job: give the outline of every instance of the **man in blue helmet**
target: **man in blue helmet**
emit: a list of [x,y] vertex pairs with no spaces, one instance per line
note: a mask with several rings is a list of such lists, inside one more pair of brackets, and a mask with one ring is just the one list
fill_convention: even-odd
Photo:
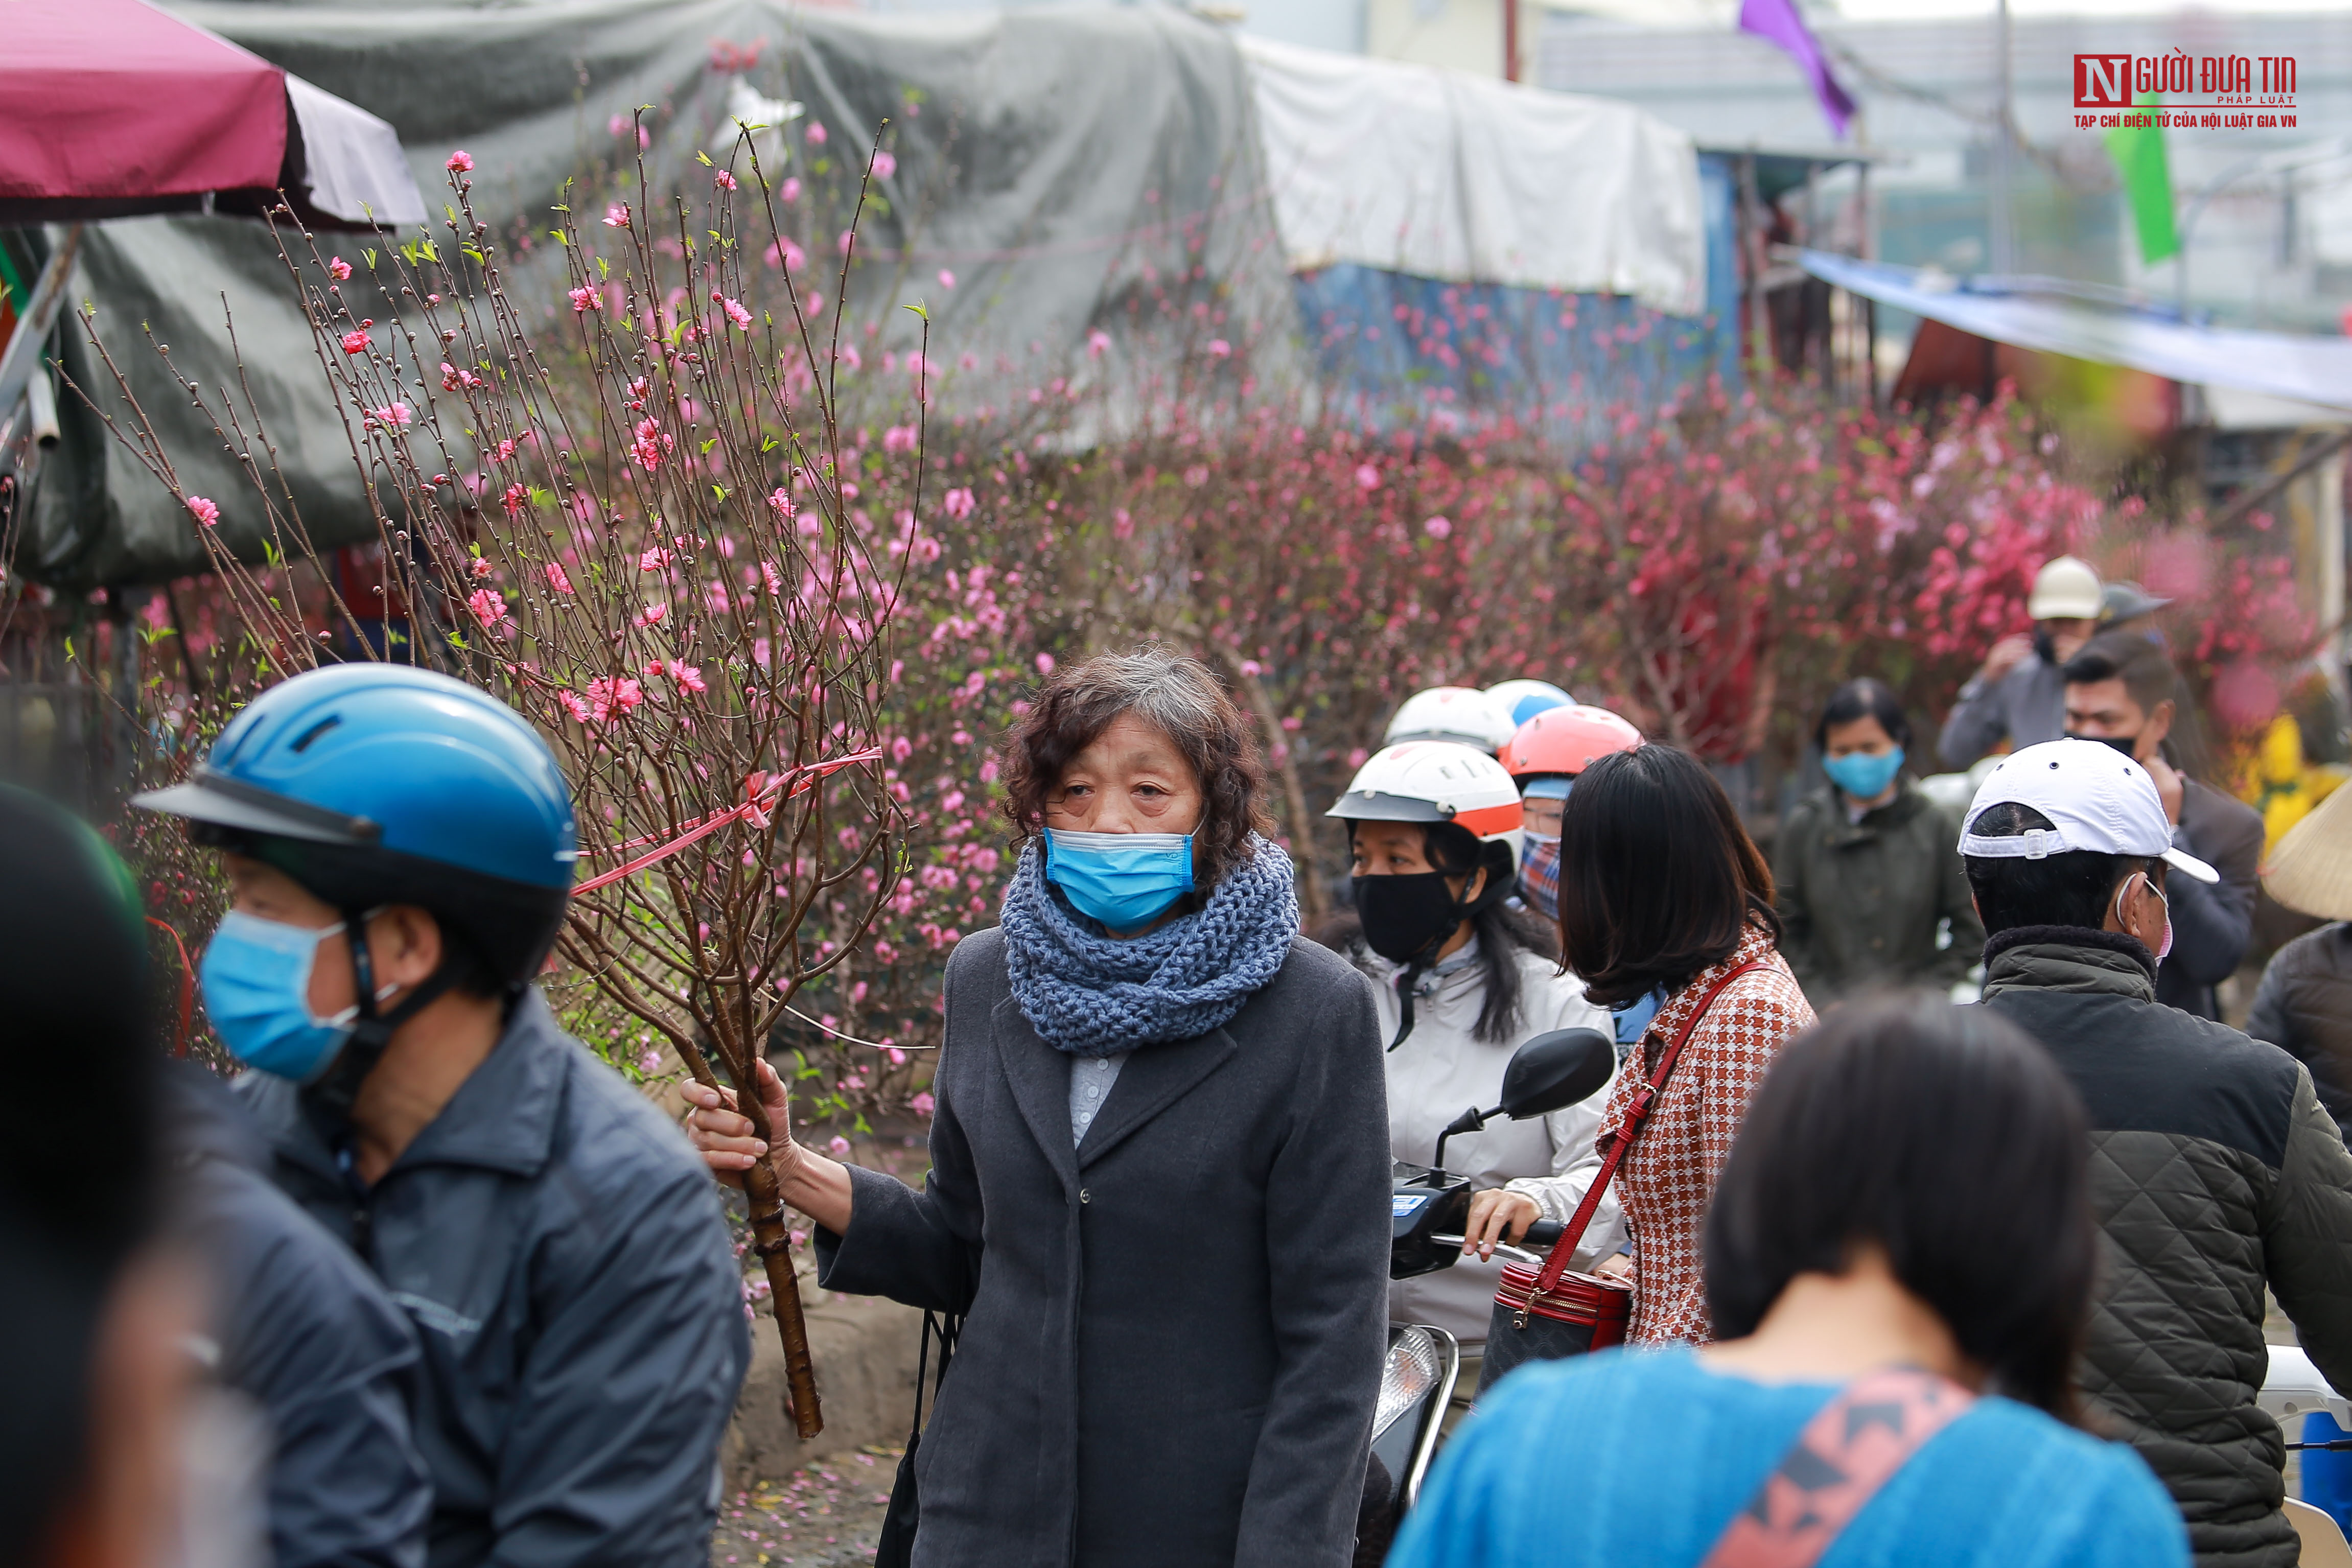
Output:
[[194,838],[222,849],[234,899],[200,967],[208,1015],[226,1046],[253,1069],[239,1084],[269,1138],[278,1183],[366,1260],[419,1331],[425,1372],[416,1437],[435,1486],[429,1568],[706,1564],[717,1497],[716,1455],[749,1357],[738,1274],[714,1187],[678,1131],[562,1030],[531,984],[562,924],[577,852],[570,793],[547,746],[513,710],[458,681],[411,667],[371,663],[323,668],[286,681],[244,708],[186,783],[133,801],[188,820]]

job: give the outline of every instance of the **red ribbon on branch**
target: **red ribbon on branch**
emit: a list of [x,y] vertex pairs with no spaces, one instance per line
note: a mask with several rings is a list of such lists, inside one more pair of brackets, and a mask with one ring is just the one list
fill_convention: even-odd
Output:
[[174,926],[154,916],[146,916],[146,922],[169,935],[179,957],[182,972],[177,1010],[178,1030],[173,1051],[175,1058],[185,1058],[188,1054],[196,978],[195,970],[189,959],[183,939]]
[[[803,792],[814,780],[844,768],[881,759],[882,748],[877,746],[857,753],[829,758],[780,774],[754,773],[745,780],[746,801],[739,806],[708,815],[668,841],[614,868],[572,886],[574,895],[606,885],[664,859],[735,821],[748,819],[761,828],[767,825],[767,812],[782,800]],[[656,841],[658,835],[627,841],[605,852],[619,853]]]

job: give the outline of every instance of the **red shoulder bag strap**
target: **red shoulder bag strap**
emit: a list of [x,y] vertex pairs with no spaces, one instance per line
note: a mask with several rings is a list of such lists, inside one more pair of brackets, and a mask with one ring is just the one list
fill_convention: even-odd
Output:
[[1883,1487],[1929,1439],[1972,1406],[1974,1396],[1943,1377],[1916,1369],[1895,1368],[1870,1374],[1847,1385],[1808,1422],[1785,1455],[1703,1559],[1699,1568],[1811,1568]]
[[1663,1055],[1653,1076],[1633,1100],[1595,1179],[1558,1240],[1548,1254],[1535,1287],[1536,1295],[1551,1291],[1559,1282],[1642,1125],[1662,1092],[1680,1052],[1718,995],[1738,977],[1767,967],[1764,960],[1756,959],[1734,967],[1701,998]]

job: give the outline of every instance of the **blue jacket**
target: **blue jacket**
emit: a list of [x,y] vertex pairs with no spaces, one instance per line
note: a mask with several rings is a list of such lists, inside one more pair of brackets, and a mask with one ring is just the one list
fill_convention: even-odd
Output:
[[351,1253],[267,1179],[268,1146],[224,1084],[203,1069],[176,1062],[165,1092],[174,1172],[172,1192],[181,1223],[210,1275],[216,1380],[260,1406],[273,1439],[266,1502],[274,1568],[423,1568],[432,1494],[429,1478],[412,1437],[412,1412],[418,1394],[419,1350],[410,1322]]
[[[1387,1568],[1696,1568],[1836,1389],[1828,1384],[1765,1384],[1711,1371],[1687,1347],[1614,1351],[1527,1366],[1501,1383],[1444,1450],[1401,1532]],[[2181,1518],[2147,1466],[2126,1446],[2101,1441],[2019,1403],[1986,1396],[1923,1445],[1870,1499],[1819,1558],[1819,1568],[2189,1568]]]
[[417,1327],[423,1348],[424,1397],[417,1434],[435,1487],[430,1568],[700,1568],[708,1563],[718,1491],[717,1455],[750,1354],[738,1270],[712,1180],[680,1133],[628,1084],[563,1032],[535,989],[518,1005],[497,1048],[373,1186],[362,1191],[312,1124],[291,1082],[247,1074],[247,1099],[270,1137],[279,1185],[362,1255]]

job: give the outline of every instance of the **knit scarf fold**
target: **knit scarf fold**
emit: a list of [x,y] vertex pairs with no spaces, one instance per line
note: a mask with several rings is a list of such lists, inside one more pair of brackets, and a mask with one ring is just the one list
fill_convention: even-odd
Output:
[[1099,1058],[1149,1045],[1195,1038],[1224,1024],[1279,970],[1299,929],[1294,869],[1287,853],[1262,837],[1253,837],[1254,854],[1211,889],[1202,907],[1131,939],[1113,938],[1098,922],[1076,913],[1045,880],[1037,842],[1024,845],[1005,897],[1002,919],[1011,989],[1023,1012],[1041,1038],[1066,1054]]

